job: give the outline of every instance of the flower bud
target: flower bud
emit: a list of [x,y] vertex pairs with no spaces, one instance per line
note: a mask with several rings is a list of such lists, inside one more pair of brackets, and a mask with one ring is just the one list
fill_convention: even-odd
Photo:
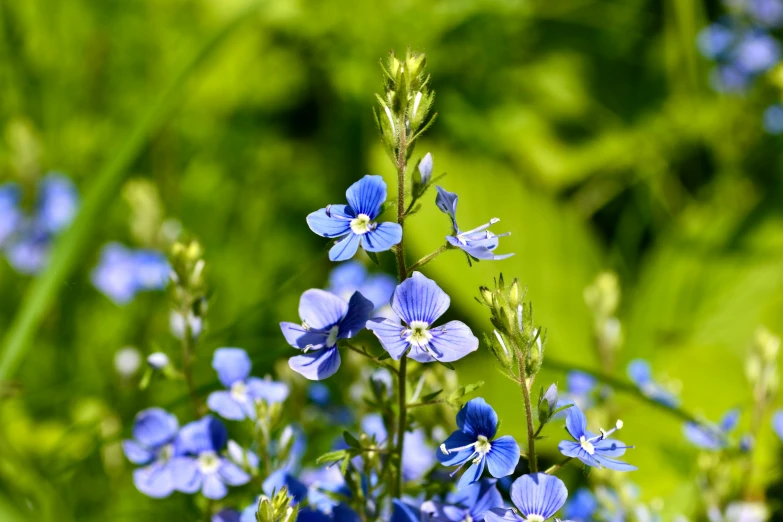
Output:
[[492,336],[484,334],[485,342],[489,347],[491,351],[502,367],[507,370],[511,370],[515,363],[515,357],[516,355],[501,334],[495,329]]
[[538,416],[540,424],[546,424],[552,417],[557,406],[558,400],[558,392],[556,384],[553,383],[539,398],[538,409]]
[[153,369],[158,370],[162,370],[167,367],[170,363],[169,357],[165,353],[161,352],[154,352],[147,357],[147,362]]
[[527,377],[537,374],[543,364],[544,352],[544,341],[539,333],[538,328],[532,332],[532,337],[535,341],[531,341],[528,347],[525,362],[525,369]]

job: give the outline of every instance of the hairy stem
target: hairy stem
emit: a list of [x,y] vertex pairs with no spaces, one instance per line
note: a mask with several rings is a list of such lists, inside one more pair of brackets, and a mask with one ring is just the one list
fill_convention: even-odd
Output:
[[442,253],[446,251],[450,246],[449,244],[445,244],[435,251],[420,259],[407,268],[407,272],[411,272],[416,269],[422,267],[437,257]]
[[192,365],[193,367],[193,334],[189,318],[189,307],[184,307],[183,313],[184,323],[184,328],[182,340],[182,346],[183,372],[191,403],[198,417],[203,414],[203,409],[194,383]]
[[536,432],[534,426],[532,405],[530,395],[530,388],[533,382],[533,377],[528,383],[528,377],[525,371],[523,355],[521,351],[517,349],[520,385],[522,392],[525,408],[528,439],[528,461],[531,474],[538,472],[538,464],[535,449],[535,444]]
[[552,475],[569,463],[569,462],[574,459],[571,457],[567,457],[562,461],[549,467],[548,469],[544,471],[544,473]]
[[[404,354],[400,361],[398,376],[398,398],[399,404],[396,453],[395,451],[397,476],[393,488],[394,498],[399,498],[402,491],[403,476],[402,471],[402,458],[407,419],[407,394],[406,390],[407,382],[407,354]],[[405,194],[407,162],[407,131],[405,123],[405,115],[399,121],[400,138],[396,164],[397,170],[397,223],[403,228],[405,214]],[[405,262],[404,243],[404,232],[402,238],[396,249],[396,257],[399,282],[403,281],[408,277],[408,273]]]

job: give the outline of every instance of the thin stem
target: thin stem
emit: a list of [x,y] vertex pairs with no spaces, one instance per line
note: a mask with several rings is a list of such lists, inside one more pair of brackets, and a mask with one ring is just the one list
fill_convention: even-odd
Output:
[[519,370],[521,383],[521,387],[525,406],[528,437],[528,460],[531,473],[536,473],[538,470],[538,464],[535,449],[535,440],[536,436],[533,421],[532,406],[530,396],[530,387],[533,382],[531,378],[529,383],[524,370],[524,363],[522,359],[522,353],[518,351]]
[[[402,471],[402,458],[407,419],[407,353],[400,360],[398,376],[398,396],[399,406],[396,450],[395,454],[397,474],[393,489],[394,498],[399,498],[402,491],[403,476]],[[397,169],[397,223],[403,228],[405,216],[405,181],[407,166],[407,131],[405,123],[405,114],[399,120],[400,135],[399,146],[396,165]],[[404,281],[408,276],[405,260],[404,245],[404,232],[402,238],[396,249],[396,257],[399,281]]]
[[437,257],[442,253],[449,249],[451,245],[447,243],[435,251],[420,259],[407,268],[407,272],[411,272],[416,269],[422,267]]
[[343,344],[356,353],[368,358],[375,363],[383,367],[396,374],[398,374],[398,369],[391,364],[376,357],[364,349],[355,346],[349,342],[344,342]]
[[410,409],[421,407],[442,404],[444,404],[448,401],[444,399],[435,400],[419,402],[411,403],[407,405],[407,408]]
[[571,457],[567,457],[562,461],[549,467],[548,469],[544,471],[544,473],[552,475],[569,463],[569,462],[574,459]]
[[190,399],[196,414],[200,416],[203,412],[201,403],[194,383],[192,367],[193,363],[193,333],[189,319],[189,305],[180,312],[184,320],[184,328],[182,340],[183,358],[183,372],[187,387]]

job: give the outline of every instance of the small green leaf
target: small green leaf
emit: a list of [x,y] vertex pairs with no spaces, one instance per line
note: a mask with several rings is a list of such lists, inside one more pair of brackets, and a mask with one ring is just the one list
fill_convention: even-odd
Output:
[[388,352],[384,351],[382,354],[377,357],[378,362],[379,361],[382,361],[390,358],[391,356]]
[[377,266],[381,266],[376,252],[365,251],[370,260]]
[[427,402],[432,400],[442,393],[443,391],[442,389],[435,392],[426,395],[422,397],[421,401],[423,402]]
[[450,370],[455,371],[455,367],[451,363],[442,361],[438,361],[438,363],[444,366]]
[[351,447],[356,448],[360,448],[360,444],[358,440],[350,432],[346,431],[343,432],[343,437],[346,443]]
[[337,451],[329,452],[318,457],[316,461],[317,465],[328,463],[332,463],[342,459],[348,457],[348,452],[344,450],[339,450]]

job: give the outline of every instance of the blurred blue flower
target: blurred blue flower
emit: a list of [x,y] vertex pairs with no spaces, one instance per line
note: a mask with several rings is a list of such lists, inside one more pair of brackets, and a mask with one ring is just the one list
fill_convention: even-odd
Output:
[[555,476],[542,473],[535,473],[521,476],[513,483],[511,489],[511,500],[524,518],[520,517],[512,510],[508,509],[496,508],[488,512],[485,516],[486,522],[503,522],[510,521],[517,522],[526,520],[530,522],[543,522],[553,517],[566,501],[568,494],[565,484]]
[[437,191],[436,204],[440,210],[448,215],[451,219],[455,236],[446,236],[447,241],[453,246],[461,249],[471,257],[480,260],[501,260],[512,256],[514,254],[496,255],[492,252],[498,247],[499,242],[498,238],[510,235],[510,232],[496,235],[486,229],[498,222],[499,218],[492,218],[490,222],[471,230],[463,232],[459,229],[456,218],[456,208],[459,197],[454,193],[448,192],[440,186],[436,186]]
[[778,103],[770,106],[765,110],[763,117],[763,124],[764,128],[769,134],[778,135],[783,133],[783,104]]
[[321,380],[329,377],[337,371],[341,362],[337,344],[338,340],[353,337],[363,329],[373,309],[373,303],[358,292],[354,293],[348,302],[326,291],[311,288],[303,293],[300,300],[299,311],[302,324],[281,322],[280,326],[287,341],[291,346],[303,351],[303,355],[296,356],[289,358],[289,366],[298,373],[311,380]]
[[507,435],[494,440],[498,425],[498,417],[494,410],[481,398],[475,398],[465,404],[456,417],[458,430],[452,433],[440,447],[437,458],[445,466],[460,466],[451,474],[452,476],[467,463],[471,462],[470,466],[461,477],[457,487],[461,490],[479,481],[486,465],[494,477],[504,477],[513,473],[520,459],[520,449],[513,437]]
[[174,458],[171,464],[176,490],[190,494],[200,491],[207,499],[220,499],[226,496],[228,490],[227,486],[240,486],[250,481],[250,475],[233,462],[219,453],[226,447],[228,435],[225,426],[218,420],[210,416],[206,416],[199,420],[189,423],[180,430],[176,443],[178,453],[182,455]]
[[240,444],[233,440],[229,440],[227,444],[227,454],[231,460],[242,468],[249,471],[254,471],[258,469],[260,460],[257,454],[251,450],[243,448]]
[[213,392],[209,395],[207,403],[209,408],[228,420],[256,419],[256,402],[263,400],[269,404],[283,402],[288,397],[289,389],[285,383],[262,379],[254,377],[249,377],[252,366],[250,359],[245,350],[238,348],[219,348],[214,352],[212,364],[218,375],[220,382],[228,389]]
[[627,372],[630,379],[639,389],[644,395],[657,402],[666,406],[676,408],[679,404],[679,400],[675,395],[664,388],[653,379],[651,366],[648,361],[641,359],[635,359],[628,363]]
[[764,27],[775,28],[780,27],[783,23],[783,0],[747,0],[747,4],[746,9],[749,16],[756,22]]
[[316,381],[310,383],[307,389],[308,398],[315,404],[322,407],[325,407],[329,405],[331,396],[331,392],[328,386],[320,382]]
[[[241,514],[237,511],[233,509],[223,509],[212,516],[211,522],[241,522]],[[255,515],[254,513],[252,522],[255,522]]]
[[375,314],[395,321],[396,317],[390,307],[390,300],[396,286],[396,278],[384,273],[370,274],[362,263],[355,261],[349,261],[335,267],[330,274],[328,291],[348,301],[356,290],[373,303]]
[[587,422],[584,414],[576,405],[568,409],[568,415],[566,419],[566,429],[574,440],[562,440],[558,446],[561,453],[567,457],[576,458],[588,466],[599,467],[604,467],[618,471],[632,471],[638,468],[613,458],[623,456],[628,447],[618,440],[607,438],[614,432],[622,427],[622,421],[617,421],[615,428],[608,431],[600,430],[600,434],[596,435],[586,429]]
[[[411,481],[419,480],[432,468],[436,461],[435,454],[432,447],[427,441],[426,435],[422,429],[406,432],[404,438],[402,464],[404,481]],[[369,436],[374,437],[379,446],[385,446],[388,436],[381,414],[373,413],[364,416],[361,421],[361,431]]]
[[52,243],[56,235],[69,226],[76,214],[79,203],[78,192],[70,179],[60,173],[52,172],[43,177],[38,184],[38,191],[35,209],[33,215],[25,215],[19,207],[20,195],[18,187],[14,184],[5,185],[0,200],[0,218],[7,220],[0,228],[0,245],[4,246],[9,263],[18,273],[35,274],[45,266]]
[[783,410],[779,410],[773,415],[772,425],[775,432],[783,442]]
[[301,473],[300,477],[303,484],[307,486],[308,490],[307,497],[309,505],[322,513],[331,514],[340,503],[332,495],[336,494],[347,498],[351,498],[351,491],[346,485],[343,476],[340,472],[338,466],[330,466],[312,470],[307,470]]
[[386,199],[386,185],[381,176],[367,175],[349,187],[346,193],[348,205],[331,205],[307,215],[307,222],[312,231],[323,237],[332,238],[342,238],[329,250],[329,258],[333,261],[343,261],[353,257],[360,246],[369,252],[387,251],[402,240],[402,228],[399,224],[391,222],[378,223],[374,221],[380,214],[381,208]]
[[131,250],[118,243],[113,242],[103,246],[98,264],[91,274],[91,279],[94,286],[116,304],[125,304],[131,301],[139,291],[158,290],[165,288],[170,270],[169,264],[165,256],[160,252],[149,250]]
[[135,485],[139,491],[148,496],[155,498],[167,497],[175,490],[174,478],[172,470],[172,459],[175,455],[175,442],[179,425],[175,416],[159,408],[149,408],[138,413],[134,421],[133,430],[133,439],[122,440],[122,445],[125,455],[132,463],[143,466],[134,470],[133,479]]
[[750,74],[758,74],[767,71],[777,63],[780,59],[780,46],[776,39],[761,29],[756,29],[745,32],[737,44],[733,52],[734,53],[733,60],[737,67]]
[[725,414],[718,425],[710,423],[699,423],[689,422],[684,425],[683,430],[685,437],[694,445],[702,449],[716,451],[726,448],[728,445],[728,436],[736,427],[738,423],[740,415],[740,409],[732,409]]
[[586,488],[580,488],[574,494],[570,496],[564,508],[564,516],[569,520],[576,522],[591,522],[594,518],[594,514],[598,507],[598,503],[592,492]]
[[308,491],[307,487],[294,475],[285,469],[281,469],[272,473],[262,484],[262,489],[265,495],[271,498],[284,487],[286,487],[289,495],[293,498],[293,503],[296,504],[303,502],[307,497]]
[[425,188],[430,182],[432,177],[433,167],[433,159],[432,155],[428,151],[419,163],[417,167],[419,172],[420,178],[420,185]]
[[462,522],[466,521],[481,522],[485,520],[485,513],[494,508],[500,508],[504,505],[502,497],[496,486],[496,479],[483,479],[482,480],[455,493],[449,493],[444,503],[433,501],[424,502],[420,508],[422,519],[434,522]]
[[419,272],[414,272],[411,277],[402,282],[396,289],[392,298],[392,310],[404,321],[405,327],[388,319],[373,319],[367,322],[367,328],[375,333],[384,348],[394,360],[399,360],[407,353],[408,357],[423,363],[436,361],[453,362],[476,350],[478,346],[478,340],[467,325],[459,321],[451,321],[442,326],[431,328],[433,322],[445,313],[450,303],[450,298],[434,281],[425,277]]
[[697,39],[698,48],[705,57],[715,60],[725,55],[735,41],[736,31],[722,20],[706,27],[699,32]]
[[421,522],[422,517],[420,508],[409,503],[398,499],[393,499],[393,507],[392,516],[389,522]]

